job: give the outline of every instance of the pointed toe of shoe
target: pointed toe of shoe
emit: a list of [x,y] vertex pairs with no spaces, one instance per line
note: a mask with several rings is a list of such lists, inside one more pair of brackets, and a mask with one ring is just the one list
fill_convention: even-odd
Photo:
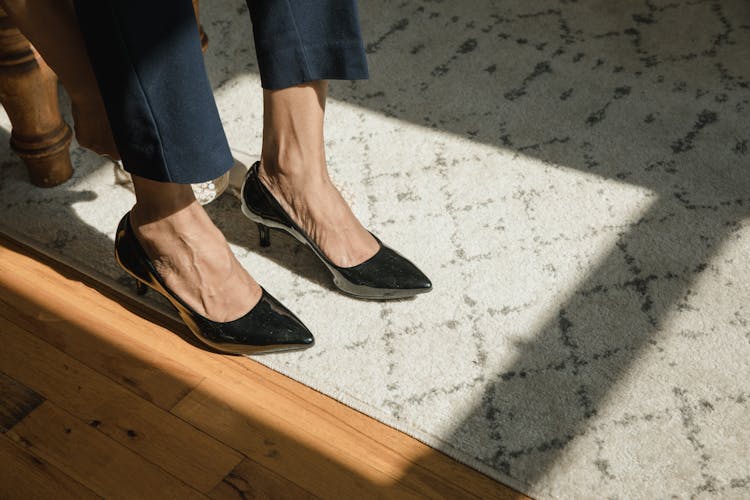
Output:
[[392,280],[393,288],[403,292],[403,296],[413,295],[421,293],[426,293],[432,289],[432,282],[419,268],[406,258],[396,254],[398,259],[400,260],[397,273]]
[[302,321],[277,299],[263,288],[263,294],[259,302],[246,315],[231,322],[223,324],[221,339],[214,339],[226,344],[232,344],[232,349],[243,354],[258,354],[268,352],[288,351],[308,348],[315,344],[315,338]]
[[371,258],[361,264],[347,268],[334,268],[334,282],[344,292],[361,298],[382,299],[388,299],[403,298],[430,291],[432,287],[432,283],[426,275],[410,261],[391,248],[385,245],[377,239],[381,246],[380,250]]
[[424,293],[430,291],[432,288],[432,284],[429,278],[420,270],[412,264],[413,268],[411,272],[406,273],[402,276],[401,283],[402,288],[409,290],[413,290],[417,293]]
[[255,354],[304,349],[314,346],[314,336],[301,320],[262,287],[262,295],[260,300],[247,314],[233,321],[218,323],[202,318],[197,321],[196,330],[201,332],[205,342],[219,349],[240,354]]
[[315,341],[314,337],[307,327],[293,314],[287,310],[286,313],[280,313],[274,323],[268,325],[268,339],[269,345],[280,346],[286,346],[290,349],[303,349],[313,346]]

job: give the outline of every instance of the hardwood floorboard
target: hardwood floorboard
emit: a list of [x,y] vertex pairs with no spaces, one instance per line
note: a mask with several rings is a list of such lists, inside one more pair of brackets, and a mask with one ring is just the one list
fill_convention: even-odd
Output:
[[72,500],[76,499],[85,500],[102,498],[49,463],[17,445],[6,436],[0,434],[0,497],[7,498]]
[[[214,498],[302,498],[310,496],[372,498],[478,498],[519,499],[524,496],[400,432],[245,357],[222,355],[198,348],[184,325],[148,308],[0,234],[0,314],[26,332],[28,349],[40,340],[63,354],[74,360],[79,378],[86,374],[98,380],[99,387],[120,386],[113,393],[140,398],[168,411],[236,451],[241,460],[208,490],[208,480],[199,488]],[[29,385],[44,397],[56,390],[52,381],[48,384]],[[144,436],[154,436],[145,417],[127,416],[137,420]],[[107,419],[116,419],[121,408],[108,402]],[[57,402],[47,401],[26,418],[34,416],[41,408]],[[82,423],[84,427],[105,437],[102,432]],[[86,396],[90,402],[101,388]],[[70,404],[66,407],[74,411],[80,403]],[[0,359],[0,370],[10,360]]]
[[[226,442],[231,442],[246,456],[265,467],[289,479],[302,488],[324,498],[364,498],[372,489],[371,482],[362,477],[362,469],[369,469],[366,463],[347,464],[315,449],[312,443],[300,441],[300,429],[309,425],[309,421],[301,420],[291,427],[285,418],[275,426],[272,421],[275,416],[259,407],[263,402],[265,395],[253,394],[252,398],[246,397],[244,391],[234,391],[209,380],[207,386],[198,388],[175,407],[173,411],[202,430]],[[377,478],[375,471],[365,470],[370,479]],[[360,470],[348,470],[347,465],[355,467]],[[329,479],[333,477],[337,478],[335,482]]]
[[[0,313],[66,353],[122,384],[137,395],[166,409],[170,408],[204,378],[187,366],[178,362],[166,350],[159,351],[149,348],[148,341],[150,330],[149,323],[129,313],[127,309],[82,283],[51,272],[50,268],[31,258],[14,253],[0,247]],[[136,330],[142,333],[141,338],[145,344],[122,333]]]
[[[272,401],[276,406],[288,399],[292,404],[282,411],[291,411],[295,407],[305,409],[304,416],[309,419],[313,413],[317,419],[306,421],[311,429],[327,429],[333,427],[330,441],[339,445],[345,443],[358,451],[361,457],[379,463],[381,457],[388,457],[391,467],[400,466],[402,476],[425,477],[433,489],[446,482],[470,495],[482,498],[520,499],[527,497],[503,485],[496,482],[399,431],[301,384],[287,377],[279,377],[275,371],[257,363],[245,363],[241,360],[232,360],[241,372],[253,373],[254,377],[236,376],[243,385],[258,380],[263,381],[263,387],[274,395]],[[254,385],[253,390],[259,390]]]
[[96,493],[107,498],[178,498],[182,499],[205,498],[202,494],[130,450],[49,401],[45,401],[29,415],[13,427],[6,435],[12,440],[47,461]]
[[248,391],[234,388],[207,379],[173,409],[175,413],[207,433],[235,446],[239,451],[264,467],[290,479],[305,490],[324,498],[365,498],[378,497],[417,498],[445,496],[451,498],[470,497],[470,492],[424,469],[411,467],[412,461],[381,444],[374,438],[358,433],[341,433],[342,423],[310,408],[305,413],[295,410],[296,402],[259,386],[253,387],[252,398],[247,397]]
[[243,458],[240,454],[166,411],[141,398],[10,322],[0,315],[0,342],[4,347],[0,352],[0,366],[6,373],[114,440],[200,491],[208,492],[230,472]]
[[245,459],[237,465],[233,471],[229,474],[209,493],[209,497],[218,500],[230,499],[265,498],[277,500],[303,500],[319,498],[291,481],[276,473],[249,459]]
[[[45,400],[42,396],[0,371],[0,432],[3,433],[10,429]],[[1,351],[5,351],[8,348],[4,345]],[[0,367],[4,366],[0,363]]]

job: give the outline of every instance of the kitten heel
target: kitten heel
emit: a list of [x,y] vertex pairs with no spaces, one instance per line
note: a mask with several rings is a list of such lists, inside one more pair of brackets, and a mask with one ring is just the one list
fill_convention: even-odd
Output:
[[259,233],[260,243],[260,247],[270,247],[270,229],[266,226],[260,223],[257,223]]

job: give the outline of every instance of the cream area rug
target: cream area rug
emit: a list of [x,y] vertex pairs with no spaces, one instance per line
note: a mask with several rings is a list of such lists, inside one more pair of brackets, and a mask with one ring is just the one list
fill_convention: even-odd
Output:
[[[498,1],[369,0],[359,4],[372,78],[365,82],[333,82],[326,131],[331,174],[368,228],[415,262],[434,280],[433,293],[398,302],[362,302],[337,294],[326,271],[309,251],[281,233],[272,234],[272,247],[260,249],[256,228],[240,213],[238,200],[227,193],[206,207],[245,266],[270,291],[300,315],[316,335],[317,345],[309,351],[258,357],[259,361],[412,435],[503,482],[538,498],[750,498],[750,4],[744,0]],[[112,164],[77,148],[74,178],[49,191],[30,187],[23,167],[2,141],[0,178],[1,228],[115,286],[131,285],[111,257],[115,224],[135,200],[130,190],[115,181]],[[242,0],[203,1],[203,24],[210,38],[207,64],[231,146],[252,161],[261,137],[261,95],[246,9]],[[166,303],[149,293],[148,304],[165,309]]]

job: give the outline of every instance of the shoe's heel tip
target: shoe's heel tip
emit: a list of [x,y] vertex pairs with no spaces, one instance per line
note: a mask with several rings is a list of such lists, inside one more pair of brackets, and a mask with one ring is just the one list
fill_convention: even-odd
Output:
[[136,291],[138,295],[143,295],[148,291],[148,287],[145,284],[138,280],[134,280],[136,281]]
[[260,223],[257,223],[259,233],[260,247],[270,247],[270,229],[266,226]]

